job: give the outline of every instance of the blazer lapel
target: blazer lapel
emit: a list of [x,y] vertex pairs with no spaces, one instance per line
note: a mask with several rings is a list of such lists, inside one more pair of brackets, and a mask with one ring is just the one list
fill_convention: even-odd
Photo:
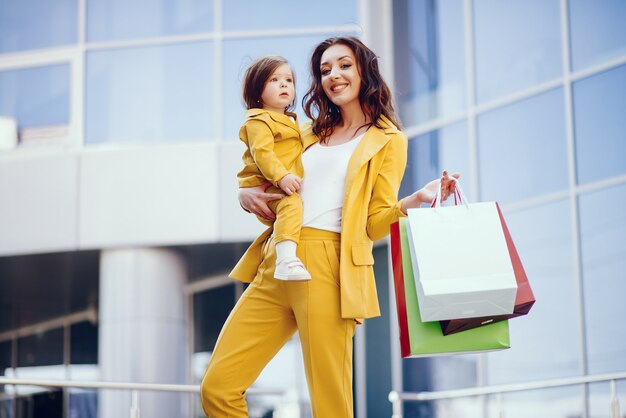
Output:
[[390,138],[387,128],[382,129],[372,126],[368,130],[363,138],[353,153],[352,157],[350,159],[346,175],[345,192],[344,200],[348,196],[354,181],[358,173],[363,166],[386,145]]

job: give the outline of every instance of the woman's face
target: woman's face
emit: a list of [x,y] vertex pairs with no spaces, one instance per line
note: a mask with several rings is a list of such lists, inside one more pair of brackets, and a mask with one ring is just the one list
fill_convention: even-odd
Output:
[[348,46],[341,44],[335,44],[324,51],[321,58],[320,68],[322,88],[329,99],[337,106],[341,107],[351,104],[355,101],[358,103],[361,84],[361,77],[358,70],[356,59],[353,52]]

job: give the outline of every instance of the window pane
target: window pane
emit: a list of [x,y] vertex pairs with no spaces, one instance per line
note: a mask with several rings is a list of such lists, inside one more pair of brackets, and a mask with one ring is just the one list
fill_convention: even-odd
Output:
[[140,0],[129,1],[121,0],[89,0],[87,4],[87,38],[90,42],[103,41],[190,34],[201,32],[210,32],[213,28],[213,0],[201,0],[164,1]]
[[[403,359],[403,391],[408,392],[435,391],[459,389],[469,387],[474,387],[478,385],[478,369],[477,365],[478,355],[474,354],[463,354],[459,355],[425,358],[413,358]],[[476,398],[459,398],[444,401],[424,402],[404,402],[404,417],[454,417],[483,418],[477,409]]]
[[396,98],[400,116],[405,126],[415,125],[429,120],[453,115],[463,111],[466,103],[465,80],[465,61],[463,4],[461,0],[416,1],[402,0],[394,3],[394,42],[396,51],[404,51],[394,55],[395,65]]
[[493,385],[565,377],[579,375],[582,371],[582,361],[580,357],[580,324],[578,320],[578,301],[572,254],[571,218],[568,199],[543,206],[514,213],[503,213],[537,301],[528,315],[510,320],[510,329],[512,348],[488,355],[488,384]]
[[626,66],[621,66],[612,70],[578,81],[573,86],[574,113],[577,165],[579,183],[587,183],[626,173],[626,164],[624,160],[626,153],[626,94]]
[[480,115],[478,119],[479,165],[481,189],[480,200],[496,200],[502,203],[508,203],[568,188],[567,151],[563,105],[563,94],[561,89],[556,89]]
[[[609,411],[609,405],[611,405],[611,390],[609,382],[601,382],[597,383],[593,383],[589,384],[588,400],[589,406],[589,417],[602,417],[607,415],[607,411]],[[616,382],[616,390],[619,404],[621,408],[621,413],[624,414],[624,405],[626,405],[626,381],[621,380]]]
[[26,127],[69,124],[70,104],[69,96],[70,92],[70,66],[65,64],[50,66],[38,67],[0,72],[0,115],[16,117],[20,129]]
[[482,103],[562,76],[559,0],[481,0],[474,2],[474,13],[477,95],[478,102]]
[[571,35],[572,65],[575,71],[598,64],[626,55],[626,31],[624,27],[626,20],[626,3],[622,0],[603,0],[601,3],[589,0],[568,0]]
[[[12,364],[12,341],[4,341],[0,343],[0,376],[5,376],[6,369],[11,368]],[[2,388],[1,384],[0,388]]]
[[422,187],[430,181],[439,177],[444,169],[450,172],[459,172],[462,176],[462,187],[468,198],[472,200],[471,177],[469,166],[469,146],[467,136],[467,123],[462,122],[417,137],[409,141],[407,166],[399,193],[399,199],[407,196]]
[[337,25],[357,22],[357,0],[349,0],[336,1],[330,0],[321,0],[314,2],[295,2],[287,0],[268,0],[264,1],[252,0],[230,0],[222,2],[223,12],[223,30],[245,30],[268,29],[296,28],[322,26],[328,26],[332,27]]
[[71,326],[70,364],[98,364],[98,326],[89,322],[81,322]]
[[213,84],[212,43],[198,42],[189,44],[90,52],[87,57],[86,142],[91,143],[108,142],[165,141],[208,139],[214,137],[214,100]]
[[288,38],[232,39],[224,41],[223,50],[224,63],[223,70],[223,138],[237,139],[239,130],[244,121],[245,111],[241,96],[243,77],[245,70],[255,59],[265,55],[279,55],[284,57],[290,62],[296,78],[296,96],[297,111],[301,125],[306,119],[301,109],[301,102],[309,84],[309,61],[312,50],[318,43],[332,35],[305,36],[292,36]]
[[[583,405],[583,396],[581,388],[577,386],[568,386],[528,391],[507,393],[502,394],[500,404],[502,412],[498,413],[498,399],[494,396],[489,396],[489,418],[497,418],[501,417],[512,418],[565,418],[582,417]],[[596,417],[596,415],[590,415],[590,417]]]
[[580,196],[580,218],[582,261],[585,305],[585,319],[587,327],[588,367],[590,374],[626,371],[626,329],[618,319],[626,317],[626,306],[622,298],[626,291],[626,211],[626,185],[612,188]]
[[232,284],[205,291],[200,293],[194,294],[193,298],[194,314],[195,341],[194,352],[212,352],[218,337],[220,331],[235,303],[235,285]]
[[63,342],[64,332],[63,328],[58,328],[52,330],[24,337],[18,339],[18,367],[31,367],[38,366],[59,365],[63,364]]
[[6,53],[34,49],[46,48],[77,43],[78,12],[78,0],[59,0],[55,1],[43,0],[5,0],[0,2],[0,53]]

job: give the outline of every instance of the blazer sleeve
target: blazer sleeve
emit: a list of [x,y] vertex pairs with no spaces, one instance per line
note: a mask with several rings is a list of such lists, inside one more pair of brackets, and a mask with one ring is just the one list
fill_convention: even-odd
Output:
[[250,153],[261,173],[265,178],[278,187],[278,182],[289,172],[278,158],[274,152],[274,136],[270,127],[263,120],[252,119],[246,122],[245,127]]
[[374,241],[384,238],[390,231],[390,225],[398,220],[398,218],[406,216],[401,209],[401,201],[398,201],[397,196],[404,173],[407,161],[408,143],[407,136],[403,133],[399,133],[389,141],[383,163],[375,181],[368,210],[367,233],[370,239]]

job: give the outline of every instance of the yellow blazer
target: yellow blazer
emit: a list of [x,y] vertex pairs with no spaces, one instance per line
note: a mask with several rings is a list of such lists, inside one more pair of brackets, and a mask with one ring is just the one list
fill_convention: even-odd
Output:
[[279,182],[286,174],[291,173],[303,178],[304,173],[301,157],[303,148],[296,114],[288,112],[284,114],[258,108],[246,110],[246,120],[239,133],[241,140],[246,144],[246,150],[242,158],[245,167],[237,175],[240,187],[251,187],[260,185],[269,181],[277,187]]
[[[373,270],[373,242],[383,238],[389,233],[390,225],[400,217],[405,216],[401,210],[401,201],[397,201],[397,195],[406,166],[408,142],[407,137],[385,117],[381,116],[379,122],[380,128],[371,126],[355,150],[349,162],[346,179],[342,213],[342,224],[340,256],[340,285],[342,318],[351,318],[358,319],[379,316],[380,312],[377,295]],[[255,277],[263,256],[263,245],[272,232],[271,226],[255,240],[231,272],[230,277],[245,282],[251,282]],[[301,132],[305,149],[319,140],[313,133],[310,126]]]

